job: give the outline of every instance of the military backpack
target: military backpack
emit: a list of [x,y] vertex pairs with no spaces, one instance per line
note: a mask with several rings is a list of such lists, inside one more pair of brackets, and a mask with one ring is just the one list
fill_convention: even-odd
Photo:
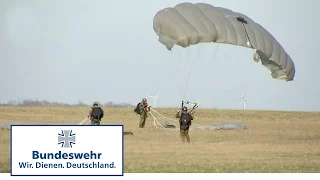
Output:
[[91,117],[94,119],[101,119],[103,114],[103,109],[102,111],[101,107],[93,107],[92,110]]
[[191,115],[188,113],[182,113],[180,119],[180,127],[183,129],[189,129],[189,125],[190,127],[192,122]]
[[139,102],[136,106],[136,108],[134,110],[135,113],[140,114],[140,108],[139,107],[141,102]]

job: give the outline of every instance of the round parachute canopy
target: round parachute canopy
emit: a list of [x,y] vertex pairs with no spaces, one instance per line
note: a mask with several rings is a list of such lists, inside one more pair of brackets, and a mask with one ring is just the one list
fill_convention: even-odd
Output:
[[153,21],[153,28],[159,38],[159,40],[170,52],[174,45],[178,45],[185,48],[200,43],[209,43],[211,42],[228,44],[250,48],[256,50],[252,58],[257,62],[261,61],[262,65],[269,69],[273,78],[291,81],[294,79],[295,71],[295,67],[291,58],[275,38],[264,28],[259,24],[255,22],[246,15],[221,7],[215,7],[209,4],[201,3],[181,3],[173,7],[167,7],[157,12]]

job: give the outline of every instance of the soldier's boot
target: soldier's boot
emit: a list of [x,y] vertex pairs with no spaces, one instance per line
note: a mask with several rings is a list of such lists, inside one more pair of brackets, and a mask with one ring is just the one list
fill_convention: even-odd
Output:
[[185,138],[183,130],[180,130],[180,137],[182,142],[185,142]]
[[186,134],[186,139],[189,144],[190,142],[190,138],[189,134]]
[[96,119],[92,119],[91,121],[91,125],[100,125],[100,120]]
[[145,120],[143,119],[141,119],[139,124],[139,128],[144,128],[145,122]]
[[142,123],[142,127],[144,128],[146,123],[146,119],[145,117]]
[[185,136],[188,143],[190,143],[190,141],[189,130],[187,130],[183,133],[185,133]]
[[139,128],[144,128],[145,127],[146,115],[147,114],[142,114],[141,113],[140,118]]

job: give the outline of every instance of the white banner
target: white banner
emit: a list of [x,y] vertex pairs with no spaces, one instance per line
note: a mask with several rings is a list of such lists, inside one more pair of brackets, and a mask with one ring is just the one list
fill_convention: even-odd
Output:
[[11,176],[59,176],[65,175],[70,176],[123,176],[124,163],[123,130],[123,125],[102,125],[98,126],[74,125],[13,125],[11,131]]
[[[319,180],[320,178],[319,173],[125,173],[124,176],[118,177],[107,177],[108,180],[151,180],[149,179],[156,180],[185,179],[218,180],[277,180],[302,180],[300,179],[309,180]],[[81,177],[74,177],[70,176],[66,177],[63,176],[59,177],[54,176],[36,177],[12,177],[9,173],[5,174],[6,173],[0,174],[0,179],[3,180],[46,180],[106,180],[106,177],[97,176],[93,177],[87,177],[89,176]]]

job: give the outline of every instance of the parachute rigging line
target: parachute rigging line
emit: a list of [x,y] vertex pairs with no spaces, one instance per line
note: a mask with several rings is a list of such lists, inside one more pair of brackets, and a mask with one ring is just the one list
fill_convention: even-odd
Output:
[[250,38],[247,32],[247,30],[244,24],[247,24],[247,22],[244,18],[240,17],[237,17],[237,21],[238,19],[239,23],[240,21],[243,27],[249,42],[251,48],[254,49],[251,42]]
[[216,46],[212,56],[212,60],[215,61],[216,55],[217,50],[218,52],[219,46],[221,44],[217,44],[217,46]]
[[[195,63],[198,59],[199,57],[200,51],[200,47],[202,46],[197,46],[199,47],[198,50],[196,58],[192,64],[191,69],[190,69],[188,77],[185,85],[184,98],[185,100],[186,98],[186,94],[187,88],[191,74],[192,71]],[[189,50],[191,49],[188,49],[188,58],[189,56]]]
[[[232,59],[237,53],[239,49],[242,49],[238,46],[235,47],[235,50],[232,53],[229,54],[229,56],[227,56],[228,57],[228,59]],[[231,55],[230,55],[231,54]]]
[[[188,80],[189,78],[186,80],[186,84],[185,84],[185,91],[184,90],[183,99],[186,99],[186,87],[187,87]],[[190,49],[188,48],[188,53],[187,53],[187,62],[189,58],[189,54],[190,54]],[[190,70],[190,73],[189,74],[191,73],[191,70]],[[191,69],[192,69],[192,68]]]
[[[176,78],[177,79],[176,75],[177,77],[177,72],[174,65],[173,68],[169,63],[169,60],[171,58],[167,58],[168,60],[167,62],[168,64],[167,63],[168,67],[167,69],[169,72],[169,68],[171,71],[173,71],[175,82],[177,82]],[[183,98],[181,90],[179,88],[177,83],[175,83],[176,90],[177,90],[180,96],[180,98]],[[174,52],[170,51],[168,53],[169,55],[167,56],[172,57],[172,55],[170,55]],[[178,50],[177,53],[178,59],[180,59],[180,54]],[[171,72],[169,73],[167,74],[171,74]]]
[[242,56],[245,52],[246,51],[242,51],[242,53],[237,57],[239,58],[235,59],[234,63],[238,61]]

